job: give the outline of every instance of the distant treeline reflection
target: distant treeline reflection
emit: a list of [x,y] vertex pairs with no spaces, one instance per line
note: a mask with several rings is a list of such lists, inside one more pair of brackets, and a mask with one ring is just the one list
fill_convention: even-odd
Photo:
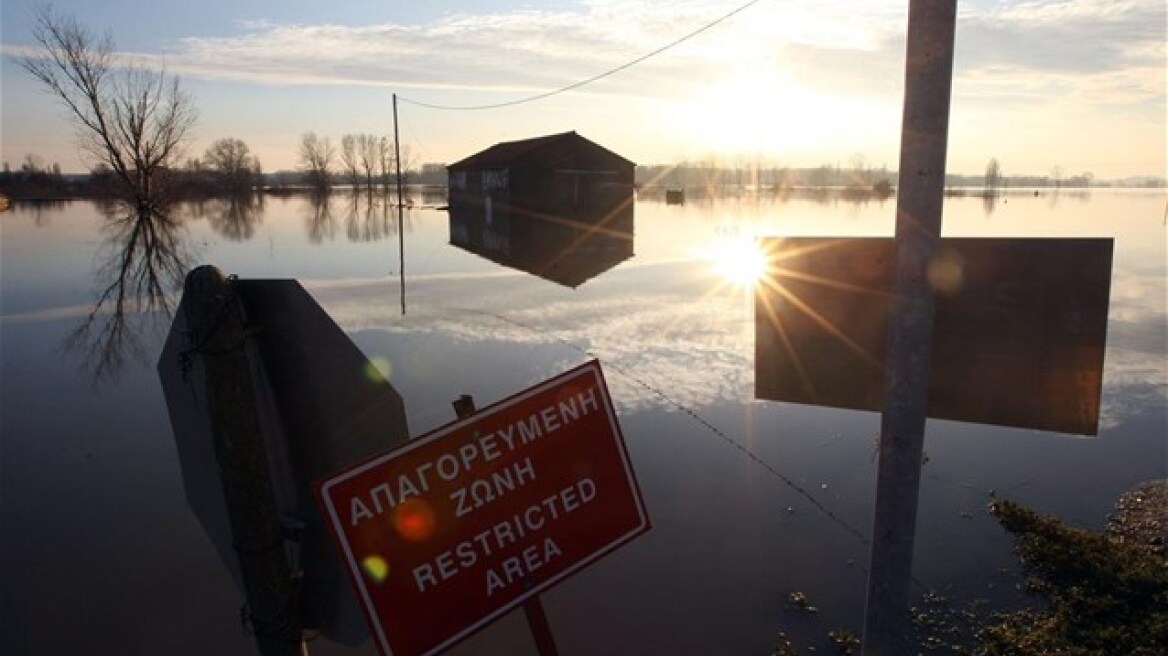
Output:
[[[303,189],[266,194],[250,194],[230,197],[193,200],[174,205],[187,219],[205,220],[215,233],[228,240],[242,242],[253,238],[273,197],[285,199],[294,197],[302,200],[295,207],[302,220],[308,240],[315,245],[343,238],[351,242],[372,242],[396,238],[398,234],[397,199],[396,193],[354,188],[321,193]],[[420,200],[423,206],[433,206],[445,203],[445,188],[438,194],[434,190],[413,188],[405,199],[404,226],[408,233],[413,227],[413,218],[407,208],[418,207]]]
[[[641,189],[676,188],[711,190],[768,190],[780,193],[803,189],[846,190],[849,195],[886,195],[895,188],[897,173],[885,167],[872,167],[858,157],[851,166],[785,167],[742,161],[731,164],[691,162],[674,165],[642,165],[635,168],[635,183]],[[380,193],[394,193],[390,178],[379,177],[376,184],[352,183],[353,175],[330,173],[324,181],[313,181],[306,171],[260,172],[257,167],[228,176],[194,163],[184,168],[167,170],[160,174],[167,201],[192,201],[252,194],[296,195],[313,191],[317,193],[344,192],[357,188]],[[88,174],[64,174],[57,164],[47,165],[31,154],[17,169],[5,163],[0,173],[0,195],[21,200],[125,197],[125,190],[109,171],[100,167]],[[999,191],[1078,189],[1117,186],[1163,187],[1164,179],[1149,177],[1108,182],[1096,180],[1090,173],[1075,175],[995,175],[991,185],[985,175],[948,174],[945,183],[949,191],[992,189]],[[447,183],[446,166],[441,163],[425,163],[418,169],[403,170],[403,183],[409,186],[444,190]]]
[[654,185],[640,186],[637,191],[637,200],[648,202],[663,202],[669,204],[710,204],[733,198],[785,201],[792,200],[810,201],[822,204],[832,204],[842,202],[862,204],[870,202],[883,202],[895,195],[892,186],[883,184],[875,187],[768,187],[746,186],[713,187],[709,186],[673,187]]
[[[170,325],[176,294],[197,258],[188,234],[191,222],[204,220],[215,233],[230,241],[247,241],[255,237],[268,203],[263,194],[249,193],[160,205],[143,205],[108,199],[94,201],[102,218],[102,237],[92,274],[98,290],[91,309],[66,339],[64,347],[78,358],[80,368],[96,385],[118,377],[130,361],[145,361],[146,334]],[[298,205],[309,241],[318,244],[342,236],[353,242],[386,240],[398,236],[397,194],[355,189],[350,193],[304,193],[304,202]],[[412,229],[411,213],[403,211],[404,229]]]

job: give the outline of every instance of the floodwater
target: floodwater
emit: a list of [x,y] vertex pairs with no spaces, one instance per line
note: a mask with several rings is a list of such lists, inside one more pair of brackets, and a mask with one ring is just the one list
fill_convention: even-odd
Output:
[[[782,631],[799,647],[827,650],[829,630],[862,628],[879,414],[754,399],[754,307],[740,271],[744,246],[758,236],[888,236],[892,231],[896,203],[744,194],[672,205],[646,198],[636,201],[633,255],[617,257],[572,288],[454,247],[447,214],[419,203],[405,213],[404,315],[396,216],[383,200],[337,194],[325,205],[306,198],[266,198],[260,208],[215,202],[177,206],[168,215],[176,223],[160,233],[182,256],[155,262],[180,268],[206,262],[244,278],[297,278],[369,358],[376,358],[405,402],[410,431],[419,435],[452,420],[451,400],[470,393],[481,407],[596,357],[603,366],[652,525],[651,531],[544,594],[543,603],[562,654],[769,654]],[[112,266],[131,232],[112,223],[118,212],[86,201],[17,207],[0,215],[0,640],[4,653],[253,654],[256,647],[239,620],[242,598],[186,503],[173,435],[155,365],[169,321],[131,313],[118,322],[105,305],[86,334],[76,333],[120,267]],[[945,235],[985,237],[1113,237],[1115,241],[1099,435],[1090,437],[935,420],[928,421],[914,572],[917,595],[934,589],[960,605],[983,597],[1000,606],[1018,603],[1012,542],[984,510],[991,491],[1086,527],[1101,528],[1117,496],[1144,480],[1168,476],[1165,192],[1102,190],[1010,196],[989,208],[981,198],[950,198],[946,202]],[[517,610],[452,650],[457,654],[535,654],[522,612]],[[376,653],[371,642],[352,650],[321,639],[309,644],[314,654]],[[802,591],[819,613],[792,611],[787,598]]]

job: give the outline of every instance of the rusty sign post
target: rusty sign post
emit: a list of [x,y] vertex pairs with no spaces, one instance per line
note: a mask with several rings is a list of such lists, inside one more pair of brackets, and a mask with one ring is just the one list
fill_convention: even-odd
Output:
[[928,269],[940,241],[956,17],[956,0],[910,0],[907,32],[905,88],[895,236],[896,265],[885,374],[885,400],[881,426],[874,523],[863,640],[864,653],[873,656],[893,656],[908,652],[909,621],[908,604],[926,415],[935,294],[928,279]]
[[262,656],[298,656],[303,653],[301,614],[289,611],[299,606],[297,575],[287,558],[285,531],[279,516],[279,491],[269,469],[272,445],[265,442],[263,409],[257,391],[255,368],[244,346],[248,338],[244,313],[234,283],[213,266],[198,266],[185,278],[183,297],[160,366],[184,468],[191,466],[182,446],[197,445],[204,467],[200,481],[185,475],[188,499],[200,493],[191,491],[201,487],[213,501],[202,506],[215,506],[216,516],[211,525],[224,559],[246,599],[246,614],[254,632],[257,649]]
[[397,96],[395,92],[392,97],[394,133],[394,156],[396,175],[396,182],[399,248],[399,276],[401,313],[404,317],[406,313],[404,246],[404,204],[403,181],[401,167]]
[[[558,651],[542,603],[539,596],[533,596],[524,603],[524,610],[527,621],[540,656],[558,656]],[[477,411],[472,395],[463,395],[451,403],[459,419],[467,419]]]
[[395,449],[318,482],[319,500],[378,647],[385,656],[429,656],[445,650],[649,529],[649,522],[599,365],[594,360]]
[[246,616],[263,656],[299,656],[306,652],[302,629],[351,647],[366,640],[366,628],[317,507],[312,482],[340,467],[378,454],[404,441],[409,433],[402,397],[298,282],[291,280],[245,280],[229,278],[213,266],[201,266],[188,273],[181,301],[158,362],[158,373],[167,402],[187,503],[246,600]]

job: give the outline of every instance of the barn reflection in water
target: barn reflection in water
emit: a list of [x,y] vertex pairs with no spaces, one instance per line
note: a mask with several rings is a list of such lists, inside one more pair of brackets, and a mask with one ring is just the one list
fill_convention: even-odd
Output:
[[632,257],[634,243],[632,197],[605,226],[595,226],[551,216],[513,218],[502,226],[488,224],[482,216],[467,212],[450,211],[450,244],[503,265],[529,273],[559,284],[574,288]]

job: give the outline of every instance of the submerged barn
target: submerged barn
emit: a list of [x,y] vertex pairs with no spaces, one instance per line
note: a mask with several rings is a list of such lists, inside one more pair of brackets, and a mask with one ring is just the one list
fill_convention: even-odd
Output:
[[482,256],[572,287],[633,255],[633,199],[634,163],[571,131],[496,145],[448,166],[449,203],[451,243]]
[[594,224],[602,221],[615,204],[627,200],[632,194],[635,164],[572,131],[529,139],[500,143],[448,166],[448,180],[451,208],[477,210],[490,222],[523,216],[536,217],[545,215]]

